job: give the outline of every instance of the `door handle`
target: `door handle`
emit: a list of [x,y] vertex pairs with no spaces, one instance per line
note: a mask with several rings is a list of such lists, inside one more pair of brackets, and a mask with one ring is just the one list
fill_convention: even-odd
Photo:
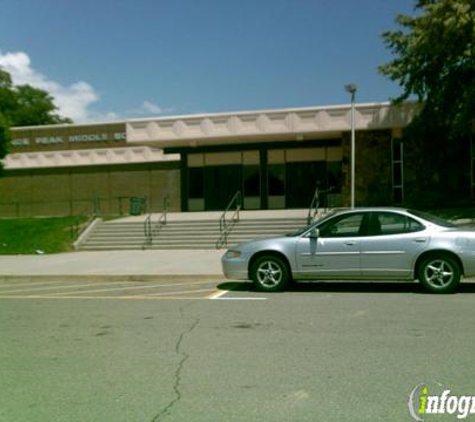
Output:
[[347,241],[343,243],[347,246],[353,246],[357,244],[357,242],[355,241]]
[[424,243],[428,240],[425,238],[417,238],[413,240],[415,241],[413,242],[418,243]]

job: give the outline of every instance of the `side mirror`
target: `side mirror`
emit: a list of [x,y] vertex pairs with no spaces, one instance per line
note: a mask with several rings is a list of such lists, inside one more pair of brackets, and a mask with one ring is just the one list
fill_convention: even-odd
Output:
[[310,232],[309,234],[309,238],[312,239],[317,239],[319,236],[319,229],[315,227],[313,227]]

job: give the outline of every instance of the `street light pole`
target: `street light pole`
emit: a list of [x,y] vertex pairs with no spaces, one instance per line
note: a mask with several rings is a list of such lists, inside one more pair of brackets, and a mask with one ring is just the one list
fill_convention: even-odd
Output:
[[351,94],[351,124],[350,122],[351,128],[351,196],[350,202],[352,210],[355,206],[355,96],[357,89],[356,84],[352,83],[345,86],[345,90]]

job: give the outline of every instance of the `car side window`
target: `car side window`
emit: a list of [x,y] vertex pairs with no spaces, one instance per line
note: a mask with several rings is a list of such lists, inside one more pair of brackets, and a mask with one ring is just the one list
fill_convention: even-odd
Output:
[[368,229],[370,236],[399,234],[416,232],[424,230],[425,228],[421,223],[407,216],[398,213],[386,212],[374,212],[371,216]]
[[356,213],[358,214],[353,214],[336,217],[326,222],[320,227],[319,226],[320,237],[325,238],[352,237],[361,236],[362,230],[364,215],[363,213]]

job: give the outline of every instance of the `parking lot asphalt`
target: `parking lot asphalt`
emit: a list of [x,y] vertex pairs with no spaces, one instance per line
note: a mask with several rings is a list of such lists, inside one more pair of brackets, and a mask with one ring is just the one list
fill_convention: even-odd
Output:
[[[225,280],[221,273],[220,251],[121,251],[29,256],[0,256],[0,390],[0,422],[49,421],[87,422],[115,420],[124,422],[225,421],[395,421],[412,420],[408,410],[408,401],[412,390],[422,382],[434,387],[442,384],[458,395],[475,395],[473,364],[473,310],[475,306],[475,282],[467,279],[454,295],[429,295],[415,283],[309,283],[292,286],[287,292],[271,294],[256,292],[250,283]],[[436,420],[456,420],[454,415],[435,415]]]
[[[89,283],[39,282],[23,283],[5,281],[0,283],[0,296],[19,295],[0,301],[0,389],[0,421],[136,422],[221,421],[410,421],[408,402],[411,391],[420,383],[442,383],[459,395],[473,395],[473,309],[475,305],[475,288],[472,284],[463,285],[459,294],[438,296],[426,294],[416,284],[323,283],[299,285],[284,293],[266,294],[253,291],[249,283],[228,282],[174,286],[150,286],[153,282],[120,284],[100,282],[93,293]],[[178,289],[204,291],[184,294],[181,300],[164,300],[159,294],[177,294]],[[457,420],[438,414],[436,420]],[[227,293],[220,296],[207,288]],[[144,299],[148,295],[157,295],[155,300]],[[131,300],[118,299],[130,295]]]

